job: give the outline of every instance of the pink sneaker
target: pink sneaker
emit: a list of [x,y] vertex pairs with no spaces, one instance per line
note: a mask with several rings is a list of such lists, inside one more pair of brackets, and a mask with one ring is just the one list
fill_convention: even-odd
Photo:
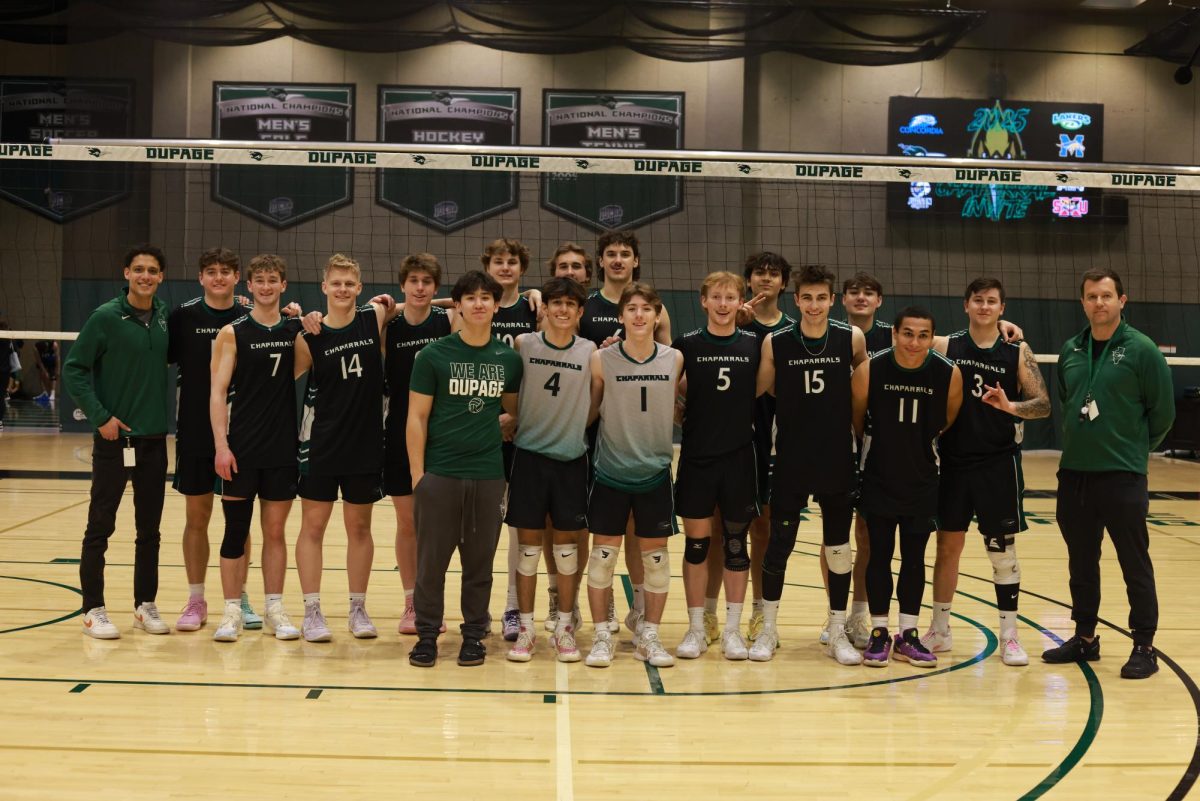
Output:
[[574,637],[574,631],[572,627],[566,627],[552,635],[551,641],[556,653],[558,661],[567,663],[580,662],[581,656]]
[[[405,635],[415,635],[417,632],[415,621],[415,610],[411,601],[407,602],[398,625],[398,633]],[[444,620],[439,629],[440,633],[446,633],[446,628]]]
[[189,599],[182,612],[175,627],[177,631],[197,631],[207,622],[207,602],[202,598],[193,597]]

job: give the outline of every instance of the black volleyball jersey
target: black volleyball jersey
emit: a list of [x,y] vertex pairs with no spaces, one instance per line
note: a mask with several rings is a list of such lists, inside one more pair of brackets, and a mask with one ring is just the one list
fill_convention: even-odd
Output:
[[537,331],[537,317],[527,299],[521,296],[516,303],[506,307],[498,306],[494,315],[491,327],[492,335],[511,347],[515,339],[518,335]]
[[937,514],[939,474],[938,436],[946,422],[946,407],[953,366],[947,358],[931,349],[922,367],[906,370],[895,363],[893,350],[889,349],[873,356],[870,361],[868,407],[869,433],[865,440],[862,455],[863,470],[862,507],[869,512],[889,517],[912,516],[931,517]]
[[702,458],[718,456],[740,449],[753,441],[756,378],[760,357],[760,343],[756,334],[738,329],[728,337],[715,337],[706,328],[689,332],[676,339],[672,347],[683,352],[684,368],[687,379],[687,402],[682,426],[683,430],[681,456],[685,458]]
[[864,332],[866,343],[867,356],[870,357],[893,346],[893,330],[892,325],[876,319],[868,330]]
[[409,397],[409,386],[415,355],[427,345],[451,333],[450,317],[445,309],[433,306],[425,320],[415,326],[408,323],[403,314],[391,320],[385,329],[386,354],[385,359],[386,390],[388,398],[385,426],[387,436],[386,443],[387,447],[402,447],[406,440],[405,434]]
[[[776,397],[769,393],[765,393],[757,398],[755,405],[754,425],[755,429],[754,440],[757,453],[760,458],[765,458],[773,454],[775,437],[774,429],[776,410]],[[784,312],[774,325],[767,325],[754,318],[742,328],[758,335],[759,346],[774,332],[795,324],[795,320]]]
[[775,394],[777,406],[775,475],[807,492],[829,494],[851,492],[855,482],[854,442],[850,385],[853,362],[853,328],[845,323],[830,319],[825,338],[815,341],[803,338],[799,324],[781,330],[771,335],[772,353],[775,366]]
[[946,357],[960,368],[963,385],[963,401],[955,423],[940,437],[939,450],[947,466],[962,467],[981,464],[1016,452],[1020,446],[1021,420],[986,404],[982,400],[984,385],[995,386],[998,382],[1010,400],[1018,401],[1020,345],[998,338],[990,348],[982,349],[975,344],[966,329],[948,337]]
[[168,317],[168,362],[177,364],[178,370],[176,385],[176,438],[179,451],[197,456],[215,455],[215,448],[209,416],[209,395],[211,387],[211,361],[215,339],[220,329],[245,315],[248,309],[236,302],[231,308],[223,310],[214,309],[207,305],[202,296],[185,302],[173,310]]
[[313,362],[309,376],[300,436],[300,466],[302,471],[315,476],[335,476],[375,473],[382,469],[383,435],[382,403],[384,378],[377,319],[373,307],[368,304],[358,309],[353,320],[346,326],[334,329],[324,324],[319,335],[304,334]]
[[228,442],[240,468],[262,468],[295,465],[297,456],[297,425],[294,368],[294,341],[302,329],[299,321],[284,319],[268,328],[246,315],[232,324],[236,347],[237,358],[227,396],[229,405]]
[[608,338],[615,335],[622,331],[620,338],[624,338],[617,304],[606,299],[600,290],[593,290],[585,301],[583,313],[580,323],[579,335],[590,340],[599,347]]

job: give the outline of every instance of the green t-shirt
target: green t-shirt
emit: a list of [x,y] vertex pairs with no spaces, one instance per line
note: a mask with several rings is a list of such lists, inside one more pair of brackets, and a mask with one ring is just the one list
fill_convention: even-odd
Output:
[[425,470],[440,476],[471,479],[504,479],[499,422],[502,394],[518,392],[522,376],[522,359],[510,346],[499,340],[490,339],[487,344],[476,347],[463,342],[458,332],[429,344],[417,354],[412,370],[410,390],[433,397],[425,450]]

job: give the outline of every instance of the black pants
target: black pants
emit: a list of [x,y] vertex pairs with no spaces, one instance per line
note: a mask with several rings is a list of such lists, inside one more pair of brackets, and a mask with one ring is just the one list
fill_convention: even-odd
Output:
[[[777,487],[772,494],[773,502],[770,511],[770,532],[763,565],[763,599],[769,601],[780,601],[782,593],[788,560],[795,548],[799,518],[805,505],[806,495],[799,501],[795,495],[789,497]],[[823,545],[830,546],[848,544],[854,509],[847,493],[813,496],[821,507]],[[832,609],[843,610],[848,596],[851,578],[851,574],[838,574],[828,571],[830,605]]]
[[1068,549],[1072,615],[1078,635],[1091,636],[1095,633],[1101,596],[1100,573],[1101,542],[1106,528],[1113,542],[1124,578],[1130,610],[1128,620],[1136,644],[1152,644],[1158,621],[1158,604],[1146,522],[1148,507],[1147,479],[1145,475],[1121,471],[1103,472],[1083,472],[1063,469],[1058,472],[1059,483],[1056,510],[1056,520]]
[[[165,437],[103,439],[98,434],[94,436],[92,459],[93,472],[87,526],[83,540],[80,567],[80,579],[85,610],[104,605],[104,578],[105,556],[109,538],[115,530],[116,515],[127,483],[132,478],[134,492],[135,530],[134,606],[155,600],[158,587],[159,530],[164,502],[167,459]],[[123,466],[123,450],[128,442],[135,450],[136,466],[129,468]]]
[[897,539],[896,531],[899,527],[901,562],[896,591],[900,614],[919,615],[925,582],[925,553],[930,534],[930,517],[888,517],[867,513],[865,517],[870,543],[870,553],[866,574],[867,591],[870,615],[877,616],[888,614],[893,588],[891,567]]
[[444,594],[445,576],[455,549],[459,551],[462,573],[460,602],[464,621],[461,628],[464,638],[483,639],[488,627],[488,611],[493,579],[492,569],[501,522],[501,506],[506,486],[504,479],[476,480],[452,478],[426,473],[414,489],[414,516],[417,544],[417,574],[413,600],[418,637],[436,639],[444,616]]

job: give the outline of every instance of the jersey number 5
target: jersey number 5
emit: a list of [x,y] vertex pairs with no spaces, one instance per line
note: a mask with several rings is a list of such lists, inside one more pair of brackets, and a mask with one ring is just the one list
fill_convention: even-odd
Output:
[[345,356],[341,356],[341,371],[343,379],[347,379],[349,374],[354,373],[358,379],[362,377],[363,369],[360,362],[359,354],[356,353],[351,356],[349,363],[347,363]]
[[718,369],[716,390],[721,391],[728,390],[731,384],[731,380],[729,374],[730,368],[726,367],[722,367]]

